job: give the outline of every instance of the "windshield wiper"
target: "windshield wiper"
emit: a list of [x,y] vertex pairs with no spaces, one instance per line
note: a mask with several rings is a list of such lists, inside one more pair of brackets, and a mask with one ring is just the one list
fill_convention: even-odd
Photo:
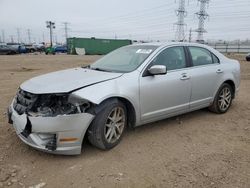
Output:
[[90,66],[91,65],[82,65],[81,68],[88,68],[89,70]]
[[97,68],[92,67],[89,65],[85,66],[82,66],[82,68],[84,68],[94,70],[106,72],[113,72],[113,71],[100,68],[96,67]]
[[112,72],[112,71],[104,69],[99,68],[95,67],[97,68],[89,67],[90,69],[99,71],[108,72]]

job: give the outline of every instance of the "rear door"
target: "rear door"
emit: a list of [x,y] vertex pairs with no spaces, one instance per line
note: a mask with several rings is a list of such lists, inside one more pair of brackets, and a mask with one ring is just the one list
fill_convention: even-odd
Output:
[[205,107],[209,105],[213,100],[213,96],[215,92],[215,91],[218,87],[218,82],[222,76],[223,74],[223,70],[219,62],[219,59],[212,53],[208,50],[204,48],[200,47],[196,47],[190,46],[191,47],[187,47],[189,51],[190,58],[193,66],[190,72],[191,78],[191,82],[192,92],[190,102],[190,108],[192,109]]

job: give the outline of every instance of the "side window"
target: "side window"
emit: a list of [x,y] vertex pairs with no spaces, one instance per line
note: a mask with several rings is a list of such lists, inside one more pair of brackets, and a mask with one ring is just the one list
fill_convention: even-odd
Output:
[[184,48],[182,47],[171,47],[162,51],[153,61],[153,65],[165,65],[167,68],[167,70],[172,70],[184,68],[186,67],[186,63],[185,56]]
[[220,63],[219,59],[218,58],[218,57],[213,54],[212,53],[213,63]]
[[190,51],[193,64],[193,66],[198,66],[202,65],[213,64],[213,61],[210,51],[207,50],[203,48],[197,47],[189,47],[189,49]]

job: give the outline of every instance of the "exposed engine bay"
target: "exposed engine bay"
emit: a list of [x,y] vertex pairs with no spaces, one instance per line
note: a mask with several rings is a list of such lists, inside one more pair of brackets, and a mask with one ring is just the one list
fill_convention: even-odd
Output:
[[25,113],[31,116],[53,117],[59,115],[64,115],[80,113],[84,113],[89,108],[91,104],[87,101],[79,99],[73,97],[68,94],[40,94],[38,95],[27,92],[23,90],[19,89],[16,96],[14,103],[14,108],[18,113],[20,115],[24,113]]

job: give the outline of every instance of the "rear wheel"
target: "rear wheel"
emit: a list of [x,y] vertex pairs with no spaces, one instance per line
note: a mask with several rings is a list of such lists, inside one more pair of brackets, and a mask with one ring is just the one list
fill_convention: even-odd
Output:
[[220,114],[227,112],[231,105],[233,97],[233,91],[232,87],[228,84],[224,82],[218,91],[214,100],[213,104],[209,107],[210,111]]
[[125,105],[120,101],[115,99],[116,100],[109,100],[104,102],[100,108],[101,108],[100,112],[98,113],[90,126],[89,130],[88,131],[88,138],[91,144],[97,147],[98,148],[106,150],[110,149],[116,146],[120,141],[123,135],[127,122],[127,113]]

